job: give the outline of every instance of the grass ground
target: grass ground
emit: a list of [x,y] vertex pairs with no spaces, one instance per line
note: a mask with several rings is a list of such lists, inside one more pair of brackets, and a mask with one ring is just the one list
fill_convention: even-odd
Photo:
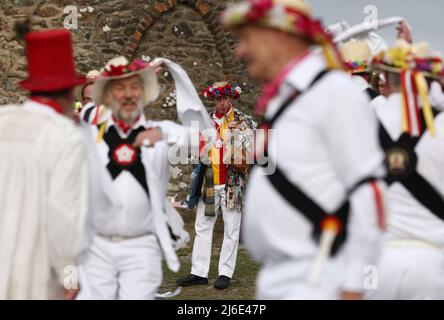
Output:
[[[180,294],[172,299],[185,300],[249,300],[255,298],[255,281],[258,269],[258,264],[251,260],[242,244],[239,248],[235,272],[229,288],[225,290],[218,290],[213,287],[213,283],[217,278],[218,262],[223,236],[223,222],[222,217],[219,217],[215,227],[214,232],[212,259],[210,267],[209,281],[209,285],[199,286],[185,287]],[[184,218],[186,228],[192,239],[187,248],[181,249],[177,253],[181,263],[181,268],[178,273],[174,273],[168,270],[164,263],[164,280],[159,292],[174,291],[178,286],[174,283],[178,278],[183,277],[189,274],[191,269],[191,256],[194,237],[194,219],[195,215],[194,211],[188,210],[181,210],[182,217]]]

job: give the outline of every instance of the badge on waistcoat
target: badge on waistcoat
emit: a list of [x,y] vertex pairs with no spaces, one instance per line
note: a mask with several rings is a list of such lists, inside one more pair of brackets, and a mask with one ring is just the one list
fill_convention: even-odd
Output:
[[135,148],[132,145],[128,144],[121,144],[114,149],[113,153],[113,157],[116,162],[120,165],[124,166],[128,166],[132,164],[136,161],[137,157],[137,152]]
[[408,172],[411,165],[411,158],[407,150],[398,146],[390,149],[386,151],[386,162],[389,173],[389,175],[394,176],[404,176]]

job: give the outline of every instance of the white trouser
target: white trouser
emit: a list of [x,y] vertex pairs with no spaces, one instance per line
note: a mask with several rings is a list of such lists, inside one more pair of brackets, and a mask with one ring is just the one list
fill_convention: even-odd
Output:
[[309,285],[308,276],[313,261],[300,259],[298,260],[285,260],[264,264],[261,269],[257,277],[256,296],[258,300],[336,300],[340,298],[340,291],[341,275],[336,261],[329,260],[325,265],[317,283]]
[[79,271],[80,291],[78,299],[103,300],[111,300],[115,299],[130,300],[150,300],[154,299],[158,288],[161,284],[162,278],[161,251],[157,239],[154,235],[149,235],[118,242],[113,242],[99,236],[95,236],[90,247],[81,261]]
[[431,244],[419,241],[397,240],[390,240],[385,243],[378,267],[377,289],[368,291],[366,295],[366,299],[385,300],[415,300],[444,299],[444,248],[440,248]]
[[234,210],[230,210],[223,205],[225,202],[225,185],[214,185],[215,197],[215,207],[216,215],[213,217],[205,216],[205,206],[204,201],[200,200],[197,208],[195,224],[195,228],[196,234],[194,242],[192,257],[192,266],[191,273],[198,276],[207,278],[209,271],[211,258],[212,244],[214,226],[220,211],[222,211],[224,226],[224,235],[223,242],[219,259],[219,266],[218,270],[219,274],[232,278],[234,271],[236,262],[239,239],[239,235],[241,219],[241,212]]

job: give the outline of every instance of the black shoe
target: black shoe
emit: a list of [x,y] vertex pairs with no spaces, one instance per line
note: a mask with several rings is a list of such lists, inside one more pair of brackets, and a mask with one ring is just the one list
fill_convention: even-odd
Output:
[[191,274],[183,278],[177,280],[176,283],[177,284],[180,286],[187,286],[200,285],[204,285],[208,284],[208,278],[204,278]]
[[230,283],[230,278],[222,275],[218,277],[214,284],[214,287],[218,289],[227,289],[229,287]]

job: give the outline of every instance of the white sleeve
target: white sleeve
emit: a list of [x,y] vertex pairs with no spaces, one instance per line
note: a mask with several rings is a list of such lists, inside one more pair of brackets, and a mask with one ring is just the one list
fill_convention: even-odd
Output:
[[161,130],[163,135],[163,139],[170,145],[174,144],[181,148],[185,147],[189,147],[194,148],[199,146],[199,132],[198,128],[188,128],[182,125],[175,123],[171,121],[166,120],[162,121],[150,122],[149,125],[153,127],[157,127]]
[[154,145],[150,151],[154,151],[150,154],[151,165],[154,170],[155,170],[157,175],[162,176],[166,174],[168,172],[164,170],[169,167],[168,164],[168,144],[164,141],[159,141]]
[[86,246],[86,218],[88,207],[88,158],[86,142],[80,131],[76,131],[70,130],[68,135],[67,133],[54,148],[54,160],[50,165],[50,173],[48,191],[48,223],[47,227],[49,247],[50,262],[56,273],[61,284],[63,284],[64,276],[64,268],[67,266],[76,266],[78,258]]
[[322,128],[325,139],[326,138],[330,156],[332,160],[338,176],[343,182],[346,189],[352,188],[356,183],[365,178],[370,177],[383,177],[385,173],[383,162],[384,156],[378,140],[378,126],[376,117],[364,93],[357,90],[351,89],[345,92],[337,92],[331,96],[330,106],[323,118]]
[[[349,92],[336,92],[332,99],[330,108],[323,124],[324,132],[330,149],[330,153],[338,176],[343,181],[345,190],[350,190],[363,179],[370,178],[382,178],[385,173],[383,162],[383,154],[378,141],[378,127],[376,118],[364,94],[358,91],[349,90]],[[384,182],[379,181],[375,191],[375,183],[365,183],[352,193],[350,199],[350,212],[348,224],[348,237],[343,252],[346,263],[344,290],[362,292],[364,276],[366,266],[375,265],[380,253],[380,245],[383,233],[380,226],[383,212],[378,209],[378,204],[383,209],[384,205]]]
[[[352,194],[350,198],[350,205],[351,211],[349,216],[347,240],[343,248],[343,252],[345,263],[343,290],[351,292],[365,292],[365,288],[366,276],[372,276],[367,274],[368,267],[376,266],[381,252],[383,241],[383,227],[385,223],[385,213],[387,212],[383,197],[386,187],[383,181],[364,184]],[[378,208],[378,200],[380,202],[381,208]]]

